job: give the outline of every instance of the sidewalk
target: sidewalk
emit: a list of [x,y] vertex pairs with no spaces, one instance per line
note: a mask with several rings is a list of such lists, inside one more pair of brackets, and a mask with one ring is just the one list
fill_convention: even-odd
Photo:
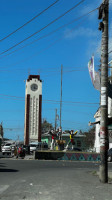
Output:
[[[112,171],[108,171],[108,177],[110,181],[108,181],[112,183]],[[96,175],[99,176],[99,172],[96,172]]]

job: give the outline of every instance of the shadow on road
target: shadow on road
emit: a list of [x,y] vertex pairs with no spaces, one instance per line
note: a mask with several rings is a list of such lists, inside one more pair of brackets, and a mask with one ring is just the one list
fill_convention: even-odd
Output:
[[0,167],[6,167],[6,165],[3,165],[6,163],[0,163]]
[[2,169],[1,167],[0,172],[18,172],[20,170],[8,169]]
[[20,170],[11,169],[5,168],[7,167],[6,163],[0,163],[0,172],[18,172]]

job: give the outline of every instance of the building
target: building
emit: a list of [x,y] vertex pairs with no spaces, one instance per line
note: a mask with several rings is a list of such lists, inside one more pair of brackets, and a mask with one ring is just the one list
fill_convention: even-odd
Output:
[[95,140],[94,147],[96,152],[99,153],[100,151],[100,122],[99,124],[101,116],[101,112],[100,107],[97,112],[96,112],[94,116],[96,125],[95,126]]
[[[98,153],[100,153],[100,127],[101,113],[101,109],[99,108],[97,112],[96,112],[94,116],[95,120],[95,123],[91,123],[91,125],[95,124],[96,128],[95,126],[95,143],[94,148],[95,146],[95,151]],[[112,99],[108,97],[108,128],[109,144],[109,149],[112,148]]]
[[[85,137],[87,136],[83,135],[76,135],[74,136],[75,146],[73,147],[78,148],[79,148],[84,151],[86,150]],[[42,134],[42,141],[47,143],[50,149],[51,146],[52,138],[51,134],[47,133],[43,133],[45,134]],[[70,140],[70,134],[68,133],[63,133],[62,136],[62,140],[66,141],[65,142],[64,148],[65,147],[66,147]],[[72,144],[70,144],[69,147],[70,149],[72,146]],[[56,140],[58,140],[58,136],[57,135]]]
[[[74,148],[78,148],[82,150],[83,151],[87,150],[86,149],[85,138],[87,137],[84,135],[76,134],[74,137],[74,143],[75,141]],[[65,146],[66,147],[70,140],[70,134],[69,133],[65,133],[63,134],[62,135],[62,139],[66,141]],[[72,144],[70,142],[69,148],[72,148]]]
[[26,81],[26,86],[25,103],[25,117],[24,134],[24,144],[27,145],[30,143],[35,141],[40,142],[41,140],[41,121],[42,103],[42,82],[39,75],[29,75],[28,79]]

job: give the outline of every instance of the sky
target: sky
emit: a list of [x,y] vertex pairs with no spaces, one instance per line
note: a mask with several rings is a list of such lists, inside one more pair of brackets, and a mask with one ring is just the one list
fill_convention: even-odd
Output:
[[[15,140],[19,139],[23,141],[24,135],[24,125],[25,103],[25,82],[30,74],[39,74],[42,81],[42,119],[45,119],[54,126],[55,120],[55,109],[60,117],[60,104],[61,82],[61,65],[63,66],[62,83],[62,131],[67,130],[79,130],[86,131],[90,128],[88,125],[89,121],[94,122],[94,115],[99,107],[100,93],[93,87],[88,70],[88,63],[92,55],[94,55],[95,61],[95,70],[98,71],[100,63],[101,32],[98,29],[99,24],[97,7],[98,8],[102,2],[102,0],[83,0],[60,0],[56,2],[56,0],[0,0],[0,48],[0,74],[0,123],[3,122],[4,136],[5,137]],[[112,0],[110,0],[109,17],[109,51],[112,50],[111,38],[112,32]],[[29,23],[27,22],[55,2],[56,3]],[[60,124],[59,120],[57,122],[57,128]],[[111,58],[111,52],[109,55],[109,61]],[[69,10],[74,7],[71,11],[67,12]],[[93,12],[90,12],[95,9],[97,9]],[[66,11],[67,13],[63,16]]]

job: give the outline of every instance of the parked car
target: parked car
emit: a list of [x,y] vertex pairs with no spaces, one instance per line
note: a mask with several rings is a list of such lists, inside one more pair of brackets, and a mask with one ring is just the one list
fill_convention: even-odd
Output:
[[48,144],[45,142],[39,142],[37,145],[36,150],[48,150]]
[[48,145],[45,141],[43,144],[43,148],[44,150],[48,150]]
[[109,162],[112,161],[112,149],[111,147],[108,151],[108,160]]
[[30,152],[33,153],[34,151],[41,150],[48,150],[48,144],[45,142],[39,142],[36,144],[30,144]]
[[37,146],[37,144],[30,144],[30,151],[32,154],[35,150],[36,152]]
[[11,143],[7,143],[2,147],[2,151],[3,155],[6,154],[11,155]]

